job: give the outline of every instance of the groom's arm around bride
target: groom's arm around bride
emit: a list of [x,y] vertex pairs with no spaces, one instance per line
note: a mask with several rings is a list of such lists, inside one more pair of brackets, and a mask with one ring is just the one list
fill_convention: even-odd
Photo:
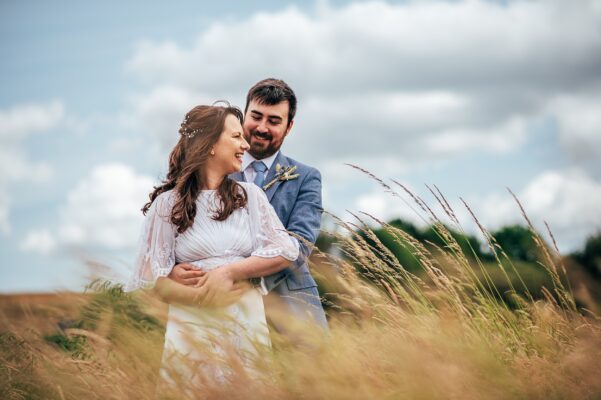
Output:
[[287,331],[287,322],[277,323],[277,315],[293,316],[303,321],[311,322],[327,330],[327,323],[314,280],[309,271],[307,260],[312,248],[306,242],[314,244],[319,233],[322,208],[321,195],[321,177],[318,170],[298,162],[282,154],[280,147],[293,126],[297,100],[293,91],[285,82],[275,79],[266,79],[254,85],[248,92],[243,128],[245,137],[251,148],[245,154],[241,172],[232,174],[232,178],[241,181],[254,182],[265,191],[266,196],[287,231],[300,237],[299,243],[300,253],[299,258],[291,264],[268,269],[249,262],[239,267],[237,276],[218,272],[218,269],[206,274],[187,265],[177,265],[170,277],[179,283],[205,285],[207,292],[215,292],[230,286],[235,277],[262,277],[269,294],[264,298],[267,316],[278,331]]

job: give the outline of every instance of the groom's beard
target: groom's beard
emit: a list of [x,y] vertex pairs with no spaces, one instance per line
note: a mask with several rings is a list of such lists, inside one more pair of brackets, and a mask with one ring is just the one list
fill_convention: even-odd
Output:
[[255,131],[251,131],[247,139],[246,139],[250,146],[249,153],[256,159],[263,159],[268,157],[272,155],[278,151],[282,144],[283,140],[279,140],[274,139],[272,135],[268,133],[259,132]]

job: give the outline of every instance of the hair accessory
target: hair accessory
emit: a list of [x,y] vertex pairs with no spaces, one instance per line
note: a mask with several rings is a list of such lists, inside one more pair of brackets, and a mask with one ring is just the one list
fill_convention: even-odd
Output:
[[196,134],[204,132],[202,128],[191,130],[187,127],[188,119],[188,115],[186,115],[184,120],[181,124],[180,134],[188,138],[193,138]]

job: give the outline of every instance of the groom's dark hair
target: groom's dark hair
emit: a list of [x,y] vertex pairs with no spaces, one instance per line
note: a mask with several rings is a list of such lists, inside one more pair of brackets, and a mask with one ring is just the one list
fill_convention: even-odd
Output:
[[297,100],[294,91],[282,80],[271,78],[267,78],[256,83],[249,91],[246,98],[245,115],[251,101],[254,100],[260,104],[273,105],[277,104],[283,101],[288,101],[289,106],[288,115],[288,127],[293,120],[296,112]]

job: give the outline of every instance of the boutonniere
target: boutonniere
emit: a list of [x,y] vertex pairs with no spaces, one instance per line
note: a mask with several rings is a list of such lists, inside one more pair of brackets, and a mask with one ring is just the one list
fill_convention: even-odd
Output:
[[278,181],[286,181],[295,179],[299,177],[299,174],[294,174],[298,166],[289,166],[284,168],[278,163],[276,166],[276,174],[275,178],[263,186],[263,189],[266,190],[270,188],[274,184]]

